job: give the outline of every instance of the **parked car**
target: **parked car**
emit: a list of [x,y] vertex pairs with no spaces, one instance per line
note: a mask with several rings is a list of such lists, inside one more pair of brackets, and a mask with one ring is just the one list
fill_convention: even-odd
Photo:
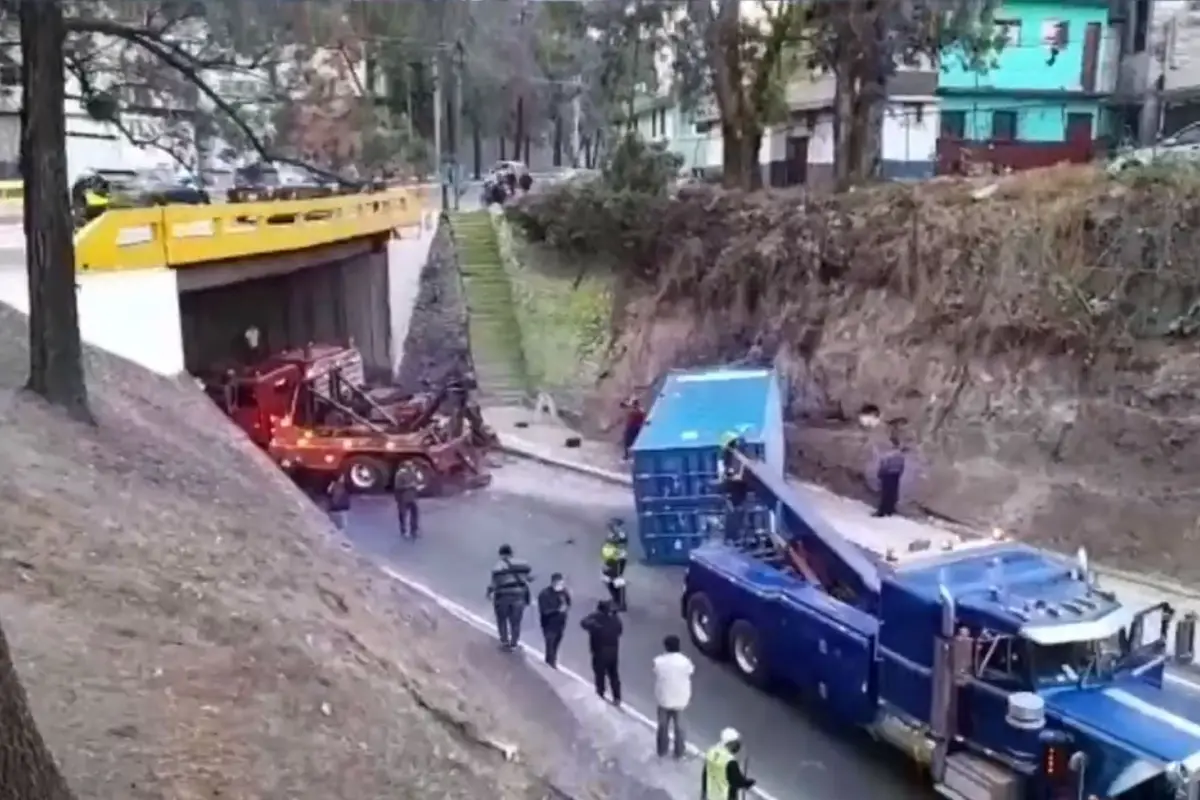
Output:
[[1194,123],[1181,129],[1172,135],[1159,139],[1153,146],[1131,149],[1121,152],[1109,163],[1108,171],[1113,174],[1129,169],[1167,161],[1171,162],[1176,161],[1190,162],[1200,166],[1200,123]]

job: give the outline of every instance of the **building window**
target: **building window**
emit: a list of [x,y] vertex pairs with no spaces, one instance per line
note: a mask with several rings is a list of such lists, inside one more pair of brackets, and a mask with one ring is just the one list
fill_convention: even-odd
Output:
[[659,110],[658,114],[659,116],[659,134],[665,137],[667,135],[666,108]]
[[711,120],[703,120],[695,123],[695,133],[702,135],[707,134],[711,132],[715,126],[715,121]]
[[652,138],[657,135],[657,122],[658,120],[657,113],[651,110],[650,117],[650,137]]
[[966,120],[966,113],[963,111],[942,111],[940,119],[940,135],[944,138],[961,139],[965,138]]
[[1019,47],[1021,40],[1021,21],[1013,19],[1005,19],[1003,20],[996,20],[994,24],[996,28],[1004,47]]
[[1010,141],[1017,139],[1017,113],[1013,111],[994,111],[992,115],[992,139],[999,140]]

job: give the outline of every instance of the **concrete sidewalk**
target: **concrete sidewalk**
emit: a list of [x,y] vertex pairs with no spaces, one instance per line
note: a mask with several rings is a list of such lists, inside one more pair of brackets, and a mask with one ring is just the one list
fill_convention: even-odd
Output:
[[[629,465],[622,462],[618,448],[614,444],[583,440],[576,446],[568,446],[567,441],[579,436],[556,418],[519,408],[485,409],[485,417],[497,432],[503,449],[508,453],[579,473],[613,484],[633,486]],[[870,508],[858,501],[838,496],[817,485],[795,481],[798,488],[846,538],[868,549],[880,551],[887,540],[902,541],[926,540],[934,547],[957,544],[990,535],[989,531],[974,531],[960,527],[951,528],[924,520],[908,518],[873,519]],[[1136,606],[1168,602],[1181,614],[1189,612],[1200,614],[1200,590],[1181,584],[1163,576],[1136,573],[1094,564],[1102,587],[1116,592],[1122,601]]]

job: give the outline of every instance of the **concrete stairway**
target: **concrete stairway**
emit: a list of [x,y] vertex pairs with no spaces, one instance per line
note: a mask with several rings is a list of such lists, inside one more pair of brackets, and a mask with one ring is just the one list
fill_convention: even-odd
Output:
[[529,388],[520,330],[514,309],[510,283],[501,262],[495,231],[487,210],[451,214],[451,223],[457,247],[469,318],[469,335],[479,386],[481,402],[485,405],[516,405],[524,403],[529,398]]

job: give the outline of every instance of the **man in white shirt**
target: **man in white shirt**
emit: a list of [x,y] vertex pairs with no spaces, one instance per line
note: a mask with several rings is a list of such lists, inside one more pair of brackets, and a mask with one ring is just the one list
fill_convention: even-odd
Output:
[[670,749],[677,760],[684,757],[686,750],[686,743],[682,719],[683,712],[689,704],[691,695],[691,681],[695,666],[690,658],[681,652],[681,642],[677,635],[668,635],[664,640],[665,652],[655,657],[653,663],[657,709],[657,752],[660,757],[665,757]]

